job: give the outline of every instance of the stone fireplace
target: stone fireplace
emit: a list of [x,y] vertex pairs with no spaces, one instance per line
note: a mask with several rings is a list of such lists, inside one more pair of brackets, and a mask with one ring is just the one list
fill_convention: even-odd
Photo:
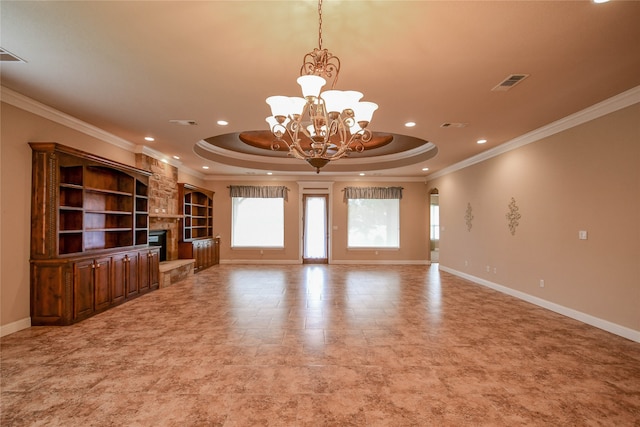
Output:
[[159,249],[159,258],[160,262],[167,261],[167,244],[166,242],[167,230],[149,230],[149,238],[148,240],[149,246],[158,247]]
[[160,161],[139,152],[136,156],[136,167],[153,172],[149,179],[148,195],[149,199],[149,231],[166,230],[166,261],[178,260],[179,217],[179,207],[177,183],[178,179],[178,172],[177,168],[171,165]]

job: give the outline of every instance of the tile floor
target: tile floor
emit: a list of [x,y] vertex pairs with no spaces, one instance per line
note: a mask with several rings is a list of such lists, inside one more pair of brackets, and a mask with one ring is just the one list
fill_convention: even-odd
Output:
[[35,327],[1,338],[1,426],[444,426],[640,426],[640,345],[439,271],[436,266],[241,266],[219,265],[70,327]]

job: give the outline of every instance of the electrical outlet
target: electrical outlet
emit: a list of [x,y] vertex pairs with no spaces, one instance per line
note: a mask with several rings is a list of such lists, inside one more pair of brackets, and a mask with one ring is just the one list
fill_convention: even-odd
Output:
[[495,274],[497,274],[497,267],[494,267],[493,272]]
[[466,259],[464,263],[465,267],[469,266],[468,265],[468,261]]
[[490,272],[490,267],[488,264],[486,267],[486,272]]
[[545,287],[545,283],[544,279],[540,279],[539,284],[540,287],[543,288]]

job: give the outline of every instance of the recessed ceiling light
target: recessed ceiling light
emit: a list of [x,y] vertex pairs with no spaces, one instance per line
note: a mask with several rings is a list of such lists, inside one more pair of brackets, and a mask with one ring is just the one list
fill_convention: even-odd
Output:
[[181,158],[179,156],[175,155],[171,157],[175,158],[174,159],[178,160]]
[[422,171],[427,171],[430,169],[427,167],[423,168],[422,167]]
[[155,141],[155,138],[148,136],[144,138],[145,140],[150,142]]
[[169,161],[165,158],[164,158],[161,160],[163,163],[167,163],[168,165]]
[[416,125],[416,123],[414,122],[410,122],[412,121],[408,122],[405,123],[405,127],[415,127]]
[[359,173],[360,176],[365,176],[365,173]]
[[487,142],[487,140],[485,139],[481,139],[477,140],[477,143],[479,144],[483,144]]
[[209,166],[202,166],[203,169],[209,169]]
[[267,175],[273,175],[273,173],[271,172],[267,172]]
[[601,3],[605,3],[609,1],[610,0],[593,0],[593,2],[598,4]]
[[218,120],[217,123],[218,125],[222,126],[226,126],[230,123],[228,121],[222,120]]

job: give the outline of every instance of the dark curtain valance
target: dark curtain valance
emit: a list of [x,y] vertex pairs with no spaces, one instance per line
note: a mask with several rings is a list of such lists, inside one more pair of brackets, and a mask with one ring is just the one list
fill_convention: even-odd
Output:
[[256,198],[282,198],[287,200],[288,188],[284,186],[229,186],[230,190],[230,197]]
[[353,199],[401,199],[403,187],[344,187],[344,200]]

